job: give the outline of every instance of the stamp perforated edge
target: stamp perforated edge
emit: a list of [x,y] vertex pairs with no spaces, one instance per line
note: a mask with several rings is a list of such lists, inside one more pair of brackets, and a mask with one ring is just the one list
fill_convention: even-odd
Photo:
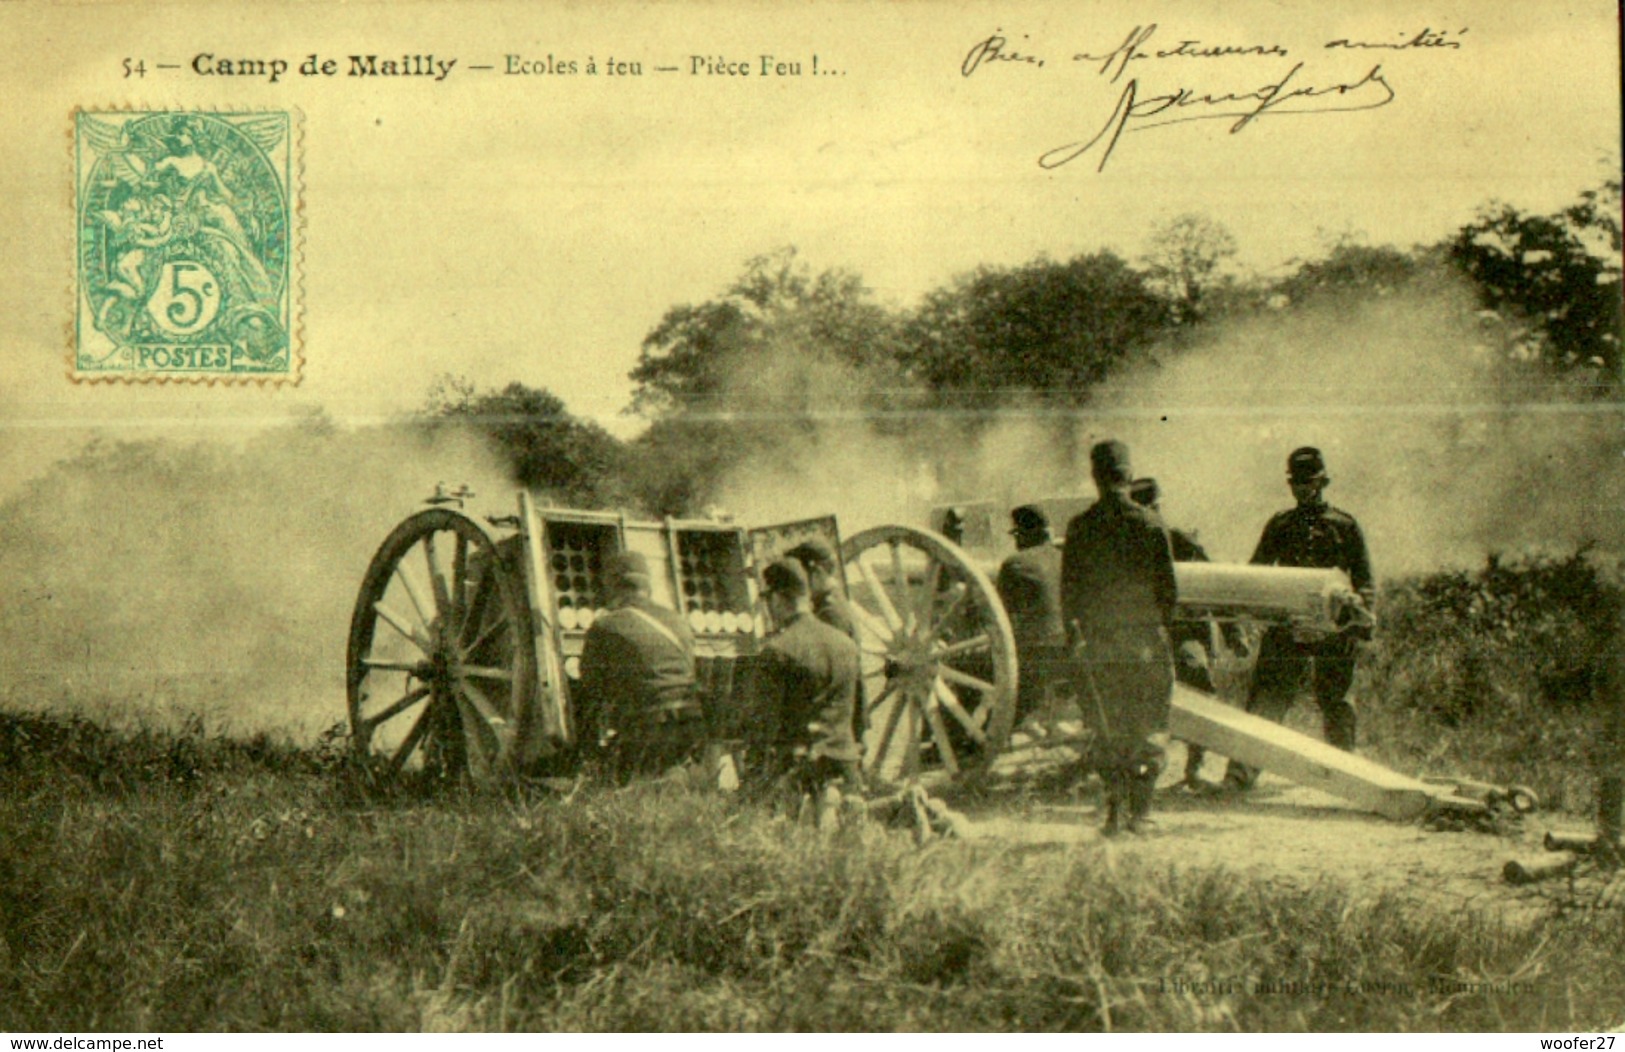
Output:
[[78,369],[79,252],[77,243],[81,187],[78,166],[77,126],[79,114],[112,112],[155,113],[247,114],[266,111],[261,107],[181,107],[155,108],[144,103],[129,102],[94,106],[78,105],[69,110],[66,132],[67,164],[70,175],[69,207],[73,224],[73,239],[68,281],[68,309],[65,326],[65,363],[68,380],[75,385],[166,385],[280,388],[300,386],[305,368],[305,305],[304,262],[306,217],[304,191],[304,112],[296,107],[286,107],[290,129],[289,185],[290,213],[290,257],[289,371],[283,374],[254,376],[128,372],[85,374]]

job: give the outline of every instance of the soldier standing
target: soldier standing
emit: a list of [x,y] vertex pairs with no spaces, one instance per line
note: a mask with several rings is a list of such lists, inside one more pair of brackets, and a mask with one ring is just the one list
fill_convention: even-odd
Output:
[[1074,637],[1082,709],[1100,736],[1096,762],[1106,787],[1106,818],[1101,833],[1112,836],[1125,826],[1131,832],[1141,831],[1147,823],[1156,779],[1164,763],[1163,748],[1150,738],[1166,726],[1173,678],[1167,631],[1176,604],[1176,582],[1167,534],[1155,512],[1134,503],[1129,494],[1132,474],[1127,447],[1116,440],[1098,443],[1091,451],[1092,472],[1100,500],[1069,523],[1062,559],[1062,610]]
[[1052,542],[1049,521],[1041,509],[1027,504],[1011,512],[1016,552],[1001,563],[995,584],[1011,623],[1018,663],[1017,723],[1035,715],[1048,716],[1043,711],[1056,660],[1064,653],[1065,633],[1061,613],[1061,550]]
[[[1342,569],[1369,610],[1374,600],[1374,581],[1365,539],[1354,517],[1325,503],[1322,493],[1330,481],[1320,449],[1301,446],[1288,456],[1288,483],[1297,505],[1270,518],[1250,562],[1256,565]],[[1320,641],[1297,641],[1290,626],[1271,626],[1262,637],[1246,710],[1279,722],[1307,681],[1321,710],[1325,741],[1342,750],[1353,751],[1356,744],[1356,713],[1346,696],[1353,681],[1357,651],[1354,635],[1348,631]],[[1227,788],[1249,789],[1260,771],[1232,759],[1224,776]]]
[[647,560],[639,553],[623,552],[606,559],[607,610],[588,629],[581,659],[582,741],[590,748],[614,731],[607,747],[617,778],[660,773],[697,757],[707,738],[703,708],[697,694],[692,633],[680,615],[651,599],[651,584]]
[[[1212,671],[1212,631],[1210,621],[1175,621],[1170,630],[1170,641],[1174,658],[1174,673],[1177,681],[1209,694],[1218,694]],[[1167,526],[1172,555],[1175,562],[1209,562],[1210,558],[1193,533]],[[1184,784],[1193,791],[1214,791],[1214,785],[1200,781],[1199,772],[1206,754],[1204,747],[1187,742]],[[1160,514],[1160,488],[1154,477],[1134,480],[1131,486],[1131,497],[1135,502]],[[1235,625],[1225,624],[1222,630],[1231,649],[1245,656],[1245,643]]]
[[764,599],[777,630],[762,649],[758,697],[763,707],[758,731],[769,778],[819,799],[823,809],[828,787],[858,789],[860,752],[852,730],[860,668],[858,647],[850,637],[813,616],[807,578],[799,562],[785,558],[763,569]]

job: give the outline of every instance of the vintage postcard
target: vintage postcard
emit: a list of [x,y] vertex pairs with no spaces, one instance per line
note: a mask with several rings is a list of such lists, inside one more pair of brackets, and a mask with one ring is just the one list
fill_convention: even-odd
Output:
[[0,3],[0,665],[0,1029],[53,1036],[113,1031],[146,1041],[249,1031],[1449,1031],[1543,1036],[1542,1047],[1606,1049],[1625,1020],[1625,880],[1619,863],[1625,724],[1625,361],[1621,347],[1621,66],[1617,4],[1086,1],[261,3]]

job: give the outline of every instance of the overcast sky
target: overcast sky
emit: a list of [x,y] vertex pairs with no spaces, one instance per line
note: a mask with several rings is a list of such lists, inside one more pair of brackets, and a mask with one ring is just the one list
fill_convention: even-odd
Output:
[[[1132,258],[1154,223],[1199,210],[1232,228],[1245,266],[1270,271],[1344,233],[1404,246],[1445,236],[1490,197],[1540,211],[1565,205],[1619,156],[1617,8],[1604,0],[1574,3],[1155,4],[457,5],[0,5],[0,212],[9,245],[0,257],[0,491],[93,432],[230,436],[320,405],[341,420],[363,422],[419,405],[435,376],[454,372],[485,386],[516,380],[554,390],[575,411],[625,433],[626,379],[642,338],[669,306],[716,295],[752,255],[790,244],[813,266],[856,269],[885,301],[902,306],[968,268],[1112,247]],[[77,106],[294,108],[303,113],[305,376],[296,390],[70,385],[63,367],[72,309],[74,222],[70,112]],[[1134,131],[1159,117],[1132,119],[1100,171],[1101,146],[1049,170],[1038,159],[1105,129],[1131,82],[1140,102],[1188,88],[1181,116],[1232,115]],[[202,75],[225,58],[304,60],[338,58],[335,77]],[[1200,95],[1251,94],[1292,74],[1286,87],[1318,89],[1231,133],[1243,103],[1202,104]],[[447,76],[349,77],[351,54],[455,60]],[[1105,59],[1140,27],[1142,57],[1119,71]],[[1397,44],[1430,30],[1433,48],[1326,48],[1332,41]],[[549,56],[576,73],[508,75],[509,59],[546,65]],[[1003,61],[991,57],[965,75],[975,44],[1004,37]],[[800,76],[762,76],[762,55],[800,64]],[[1218,58],[1169,53],[1226,46],[1274,52]],[[609,59],[641,63],[641,76],[606,74]],[[749,75],[706,72],[709,64],[746,63]],[[123,59],[146,60],[148,75],[124,77]],[[1282,113],[1311,106],[1355,112]]]

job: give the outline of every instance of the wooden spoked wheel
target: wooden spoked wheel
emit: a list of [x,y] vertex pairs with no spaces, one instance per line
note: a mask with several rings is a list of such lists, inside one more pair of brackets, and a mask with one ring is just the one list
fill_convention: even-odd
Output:
[[535,658],[523,581],[484,527],[459,511],[438,507],[406,518],[385,540],[367,570],[353,615],[348,648],[348,706],[353,749],[385,775],[488,782],[511,769],[526,753],[534,724]]
[[938,534],[902,526],[884,526],[858,533],[843,545],[846,578],[862,649],[865,759],[870,776],[884,782],[905,780],[937,770],[951,777],[989,765],[1007,741],[1014,715],[1017,662],[1011,627],[993,585],[962,549]]

